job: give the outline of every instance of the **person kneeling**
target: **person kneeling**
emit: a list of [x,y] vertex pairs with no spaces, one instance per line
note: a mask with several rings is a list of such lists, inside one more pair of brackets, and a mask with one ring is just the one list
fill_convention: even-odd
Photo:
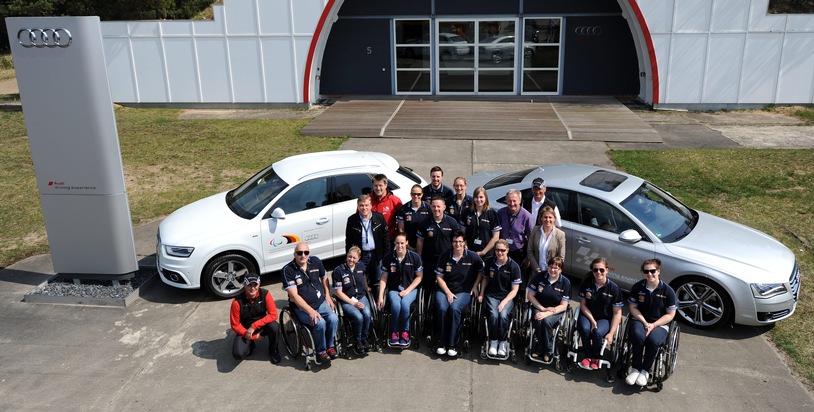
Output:
[[230,311],[230,323],[235,335],[232,347],[232,354],[235,359],[241,360],[251,355],[255,347],[255,342],[263,336],[269,336],[269,355],[272,363],[277,364],[282,360],[278,349],[277,340],[279,326],[277,322],[278,314],[273,298],[269,290],[260,288],[260,278],[254,274],[247,274],[244,279],[244,293],[234,298]]

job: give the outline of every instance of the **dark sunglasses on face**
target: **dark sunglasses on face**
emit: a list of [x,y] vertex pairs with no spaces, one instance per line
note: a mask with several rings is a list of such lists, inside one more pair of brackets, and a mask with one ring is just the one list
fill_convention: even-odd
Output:
[[422,196],[422,193],[411,193],[411,196]]
[[607,270],[604,268],[592,268],[592,271],[596,273],[596,272],[603,273]]
[[298,251],[294,252],[299,256],[304,256],[302,255],[308,256],[310,253],[310,251],[306,250],[300,250],[302,251]]
[[645,274],[655,274],[657,270],[658,269],[644,269],[641,271]]
[[503,253],[507,252],[507,249],[496,248],[494,252]]

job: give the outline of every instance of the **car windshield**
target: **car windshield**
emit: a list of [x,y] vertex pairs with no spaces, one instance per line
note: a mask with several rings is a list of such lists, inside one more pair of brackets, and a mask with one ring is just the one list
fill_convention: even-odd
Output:
[[258,215],[266,206],[289,185],[279,177],[274,171],[271,165],[246,181],[237,188],[229,192],[226,198],[227,206],[237,215],[246,219],[251,219]]
[[627,210],[662,241],[666,243],[675,242],[690,233],[697,220],[697,215],[690,209],[668,194],[652,184],[646,182],[620,205]]
[[484,188],[488,190],[494,188],[518,183],[522,181],[528,174],[537,169],[538,168],[533,168],[507,173],[495,178],[484,184]]

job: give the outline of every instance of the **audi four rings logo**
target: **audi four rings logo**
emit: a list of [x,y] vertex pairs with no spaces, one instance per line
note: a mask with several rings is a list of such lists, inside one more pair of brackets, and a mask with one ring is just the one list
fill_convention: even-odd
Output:
[[17,36],[20,45],[25,48],[30,48],[34,47],[39,48],[68,48],[72,42],[72,36],[69,30],[62,28],[23,28],[18,31]]
[[574,33],[579,36],[596,36],[602,34],[602,28],[599,26],[579,26],[574,29]]

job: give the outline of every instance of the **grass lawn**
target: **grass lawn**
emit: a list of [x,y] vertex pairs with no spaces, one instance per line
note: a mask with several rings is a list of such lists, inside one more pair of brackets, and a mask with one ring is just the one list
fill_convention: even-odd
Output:
[[[119,107],[116,111],[126,181],[133,222],[137,224],[165,215],[190,202],[236,186],[270,163],[293,154],[337,149],[345,139],[300,136],[299,131],[309,119],[294,119],[178,120],[178,110],[162,109],[136,109]],[[0,194],[0,268],[26,257],[47,252],[48,246],[22,112],[0,112]]]
[[643,151],[613,151],[610,156],[620,168],[670,190],[672,194],[691,207],[756,228],[778,239],[796,253],[802,273],[802,284],[799,301],[795,314],[790,318],[777,323],[768,336],[796,362],[795,368],[810,384],[814,383],[814,345],[810,339],[814,330],[814,284],[807,276],[814,268],[814,251],[811,246],[814,238],[814,150],[735,149],[731,150]]

